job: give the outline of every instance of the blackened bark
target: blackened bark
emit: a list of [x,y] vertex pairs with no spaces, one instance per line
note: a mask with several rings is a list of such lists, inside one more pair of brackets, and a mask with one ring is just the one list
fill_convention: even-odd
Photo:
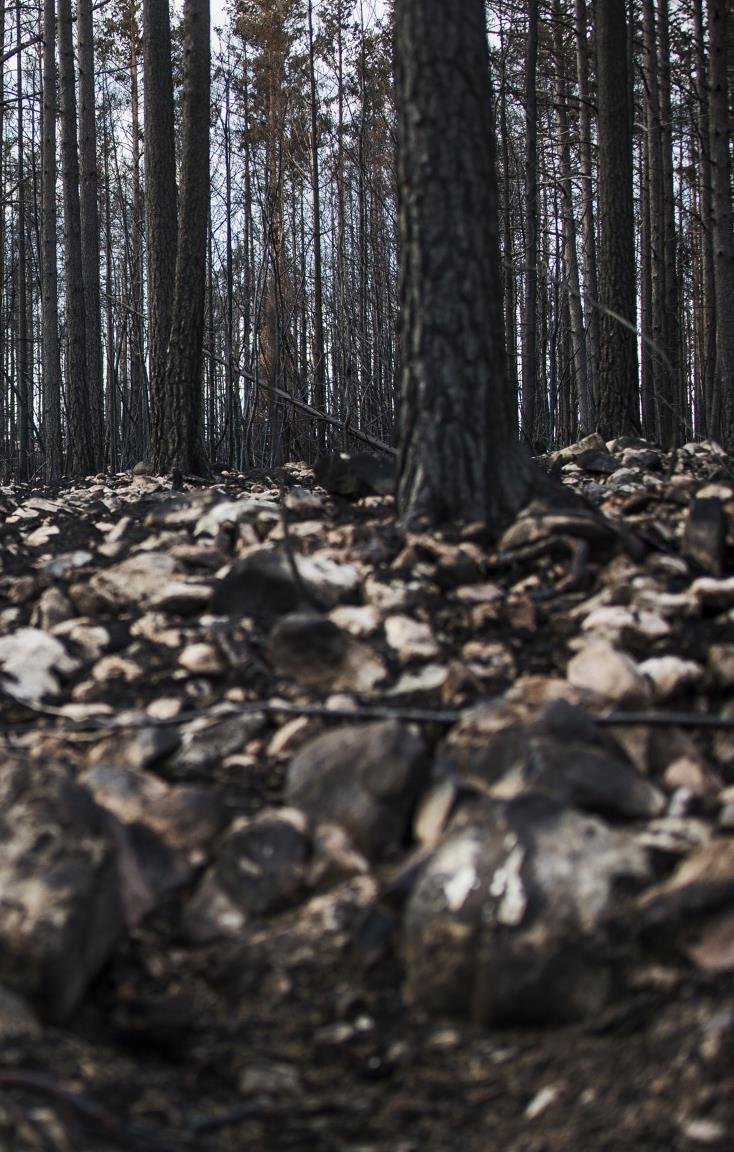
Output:
[[91,432],[94,450],[96,468],[102,467],[104,462],[104,414],[101,327],[100,268],[100,235],[98,197],[96,112],[95,105],[95,63],[92,5],[92,0],[77,0],[77,21],[79,72],[79,138],[81,231],[85,324],[86,368],[92,424]]
[[459,6],[439,0],[398,0],[395,6],[396,76],[399,119],[399,171],[401,238],[401,290],[402,392],[398,506],[404,524],[425,518],[431,524],[462,519],[482,520],[494,528],[525,501],[534,476],[532,465],[513,435],[512,397],[509,393],[502,308],[503,294],[498,238],[494,134],[484,0],[464,0]]
[[57,181],[56,134],[57,99],[56,22],[55,0],[44,0],[43,21],[42,192],[41,253],[42,277],[43,421],[43,438],[45,451],[44,472],[46,482],[55,483],[60,479],[62,470],[61,405],[61,375],[58,312],[57,227],[56,185]]
[[151,438],[153,455],[165,433],[159,423],[165,412],[164,378],[174,295],[177,236],[177,207],[173,85],[172,75],[170,17],[168,0],[144,0],[143,8],[145,185],[147,222],[151,415]]
[[538,406],[538,297],[539,221],[537,116],[537,68],[539,29],[538,0],[529,0],[525,69],[525,114],[526,136],[525,173],[525,319],[523,337],[522,391],[523,432],[529,444],[533,444],[540,434]]
[[734,242],[728,109],[728,32],[727,7],[723,0],[708,0],[709,48],[710,123],[713,199],[714,268],[716,292],[716,385],[720,400],[722,441],[728,450],[734,449],[734,311],[731,304],[734,299]]
[[590,425],[595,425],[598,403],[598,373],[600,354],[600,321],[597,266],[597,255],[591,129],[591,106],[589,72],[589,57],[586,10],[586,0],[575,0],[574,32],[576,44],[577,75],[579,106],[579,157],[581,180],[583,259],[584,296],[583,305],[587,333],[590,406]]
[[596,10],[598,103],[599,193],[599,216],[600,236],[598,265],[600,302],[599,429],[606,438],[640,432],[637,336],[633,186],[632,108],[626,11],[626,0],[597,0]]
[[[326,388],[322,274],[320,201],[318,106],[315,63],[312,0],[308,0],[308,28],[311,140],[311,169],[313,208],[314,290],[314,351],[313,358],[314,380],[313,405],[321,411],[326,411]],[[319,422],[317,434],[319,451],[323,452],[326,446],[324,424]]]
[[[33,403],[32,394],[32,365],[31,326],[29,322],[28,276],[27,193],[25,169],[24,122],[25,94],[21,50],[16,57],[18,148],[18,192],[16,284],[18,408],[19,474],[21,479],[28,479],[31,473],[31,416]],[[15,12],[17,41],[21,44],[21,0],[16,0]]]
[[716,363],[716,316],[713,225],[713,197],[708,83],[703,14],[703,0],[694,0],[693,7],[694,32],[696,51],[696,95],[698,103],[698,130],[700,181],[700,208],[698,225],[701,245],[700,300],[701,330],[699,360],[700,389],[697,399],[696,427],[709,435],[718,435],[720,411],[715,383]]
[[86,372],[84,300],[83,289],[79,184],[80,179],[77,137],[77,114],[71,0],[58,0],[58,23],[64,220],[66,346],[66,367],[69,443],[67,458],[67,471],[74,475],[83,475],[96,471],[91,412]]
[[210,94],[210,0],[186,0],[184,8],[184,51],[185,69],[181,166],[181,196],[173,307],[164,378],[164,402],[153,421],[152,463],[156,471],[206,472],[207,466],[204,457],[201,431],[202,413],[202,383],[208,213],[210,190],[209,158]]

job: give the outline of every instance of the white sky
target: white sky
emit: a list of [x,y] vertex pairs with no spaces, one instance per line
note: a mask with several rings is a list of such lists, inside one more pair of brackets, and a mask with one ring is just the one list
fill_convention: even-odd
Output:
[[[228,6],[228,0],[210,0],[212,25],[222,27],[224,24],[225,16]],[[375,11],[380,15],[383,10],[383,5],[382,0],[374,0],[372,5],[365,5],[366,8],[374,6]]]

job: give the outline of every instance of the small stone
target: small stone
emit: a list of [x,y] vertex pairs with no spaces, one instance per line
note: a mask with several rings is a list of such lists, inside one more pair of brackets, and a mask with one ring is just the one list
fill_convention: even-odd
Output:
[[241,1074],[239,1080],[239,1091],[244,1097],[261,1096],[274,1097],[281,1100],[300,1096],[303,1092],[303,1085],[298,1067],[284,1062],[268,1061],[248,1066]]
[[250,740],[262,730],[266,722],[266,715],[261,712],[241,712],[206,721],[195,720],[183,727],[181,734],[181,746],[169,761],[169,770],[174,773],[188,775],[204,771],[211,765],[222,761],[227,757],[241,752]]
[[350,455],[343,453],[330,453],[319,458],[314,467],[314,474],[317,484],[333,494],[355,499],[373,494],[388,495],[393,492],[395,481],[395,469],[392,461],[365,453],[357,453]]
[[339,628],[328,618],[310,613],[295,613],[283,618],[272,630],[268,651],[270,659],[278,674],[302,684],[325,691],[367,693],[385,678],[387,670],[381,658],[369,647]]
[[709,670],[717,684],[723,687],[731,687],[734,683],[734,644],[711,644],[708,651],[708,664]]
[[218,649],[210,644],[201,642],[187,645],[178,657],[178,663],[188,671],[195,675],[212,676],[222,675],[226,668],[225,663]]
[[721,500],[714,498],[703,498],[699,496],[693,502],[689,510],[683,533],[681,548],[683,555],[697,564],[700,569],[713,576],[721,577],[723,569],[727,525],[725,512]]
[[671,791],[683,788],[695,797],[706,798],[717,795],[721,788],[721,779],[698,759],[688,755],[684,755],[677,758],[669,764],[665,771],[663,779],[665,786]]
[[26,703],[37,704],[46,696],[58,693],[60,689],[59,673],[71,673],[80,666],[69,655],[64,645],[57,639],[46,632],[35,628],[20,628],[10,635],[0,638],[0,668],[4,688],[14,698]]
[[409,727],[396,721],[386,721],[372,724],[358,724],[325,733],[307,744],[290,763],[286,781],[286,795],[290,803],[306,812],[313,820],[336,823],[344,828],[357,849],[371,859],[382,858],[402,844],[407,834],[410,818],[421,784],[426,753],[423,742]]
[[637,670],[651,681],[655,699],[661,702],[671,699],[687,688],[695,686],[703,679],[704,669],[695,662],[671,655],[660,657],[653,657],[639,664]]
[[711,610],[717,610],[728,609],[734,605],[734,576],[723,579],[717,579],[713,577],[700,577],[692,582],[689,591],[690,595],[694,597],[702,607]]
[[78,550],[60,554],[40,566],[44,572],[55,578],[65,577],[71,571],[86,566],[92,562],[93,557],[90,552],[83,550]]
[[652,696],[649,684],[632,659],[624,653],[617,651],[604,641],[597,640],[591,642],[569,661],[567,671],[568,680],[573,686],[590,691],[617,704],[630,707],[646,705]]
[[160,727],[152,725],[135,729],[129,732],[117,733],[95,744],[87,759],[88,767],[106,764],[124,767],[133,771],[143,771],[157,764],[171,754],[180,745],[180,737],[175,727]]
[[[222,923],[222,909],[233,908],[239,914],[229,920],[236,933],[250,919],[288,906],[304,888],[310,843],[303,815],[295,809],[283,808],[276,810],[265,810],[252,819],[241,818],[236,820],[219,845],[214,863],[190,903],[187,916],[197,926],[198,938],[203,940],[208,929],[210,939],[227,927],[227,912]],[[208,906],[213,898],[214,904],[213,915]]]
[[700,1050],[703,1057],[708,1063],[718,1063],[725,1051],[734,1048],[734,1006],[730,1002],[718,1010],[703,1024]]
[[92,679],[99,683],[106,683],[117,680],[132,684],[141,679],[145,670],[136,662],[115,654],[103,657],[95,664],[91,671]]
[[305,599],[304,589],[298,584],[286,557],[268,547],[253,552],[237,563],[214,587],[211,603],[211,611],[216,615],[249,616],[259,621],[269,622],[292,611],[302,605]]
[[43,592],[34,611],[32,623],[44,631],[51,632],[55,626],[67,620],[75,613],[69,598],[58,587],[52,586]]
[[132,604],[145,605],[160,594],[161,587],[167,583],[175,571],[175,561],[166,553],[154,551],[135,553],[122,562],[94,574],[90,581],[90,589],[105,601],[112,610]]
[[527,1106],[525,1110],[525,1117],[529,1120],[534,1120],[541,1116],[546,1110],[558,1100],[561,1091],[557,1085],[548,1085],[540,1090]]
[[333,823],[318,823],[313,834],[312,859],[309,870],[309,885],[314,888],[338,883],[352,876],[369,873],[369,865],[364,855],[357,851],[343,828]]
[[712,837],[710,824],[692,817],[681,817],[666,815],[649,822],[646,828],[638,837],[638,842],[642,847],[663,857],[667,857],[673,860],[679,860],[687,856],[694,850],[708,843]]
[[436,783],[421,799],[417,808],[413,823],[414,837],[417,843],[423,846],[431,847],[437,844],[445,831],[458,795],[458,783],[450,778]]
[[683,1125],[683,1134],[685,1138],[696,1144],[708,1146],[723,1145],[727,1138],[727,1130],[724,1125],[716,1121],[705,1118],[691,1120]]
[[205,611],[209,606],[212,596],[212,588],[206,585],[187,583],[183,581],[168,581],[156,593],[147,597],[146,605],[152,610],[189,616]]
[[324,555],[317,554],[312,556],[296,556],[294,562],[300,580],[305,587],[310,598],[327,607],[356,598],[361,582],[360,573],[354,565],[334,560]]
[[449,669],[447,665],[427,664],[416,671],[407,671],[402,674],[389,692],[389,696],[411,696],[430,695],[445,686],[449,676]]
[[598,452],[603,454],[610,455],[609,449],[599,433],[592,433],[578,442],[564,447],[551,455],[551,462],[565,464],[575,462],[587,452]]
[[27,1003],[19,996],[0,985],[0,1043],[5,1044],[22,1039],[39,1039],[41,1032],[40,1026],[36,1016]]
[[407,663],[413,660],[430,660],[438,655],[439,648],[429,624],[416,620],[411,617],[402,615],[388,617],[384,623],[386,638],[389,645],[396,652],[401,663]]
[[365,638],[374,635],[380,626],[381,617],[377,608],[372,605],[357,606],[345,605],[330,610],[329,619],[340,628],[348,632],[353,636]]
[[91,662],[99,659],[111,642],[111,636],[107,629],[82,618],[77,618],[63,621],[52,629],[52,634],[60,639],[71,641],[73,651],[77,653],[83,660]]
[[4,830],[0,846],[0,979],[13,990],[28,998],[45,1017],[61,1022],[75,1012],[88,986],[120,938],[124,928],[123,910],[117,870],[117,852],[106,814],[95,804],[86,788],[69,782],[61,771],[48,764],[6,763],[0,776],[0,810]]

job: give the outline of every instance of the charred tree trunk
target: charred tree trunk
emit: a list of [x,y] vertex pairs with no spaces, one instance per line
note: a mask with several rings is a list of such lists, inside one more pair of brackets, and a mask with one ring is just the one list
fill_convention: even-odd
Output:
[[399,119],[399,172],[401,243],[402,398],[398,506],[404,524],[425,519],[431,524],[460,519],[481,519],[494,527],[524,503],[535,471],[514,436],[504,339],[502,274],[499,256],[495,147],[484,0],[466,0],[460,5],[448,5],[442,0],[396,0],[396,76]]

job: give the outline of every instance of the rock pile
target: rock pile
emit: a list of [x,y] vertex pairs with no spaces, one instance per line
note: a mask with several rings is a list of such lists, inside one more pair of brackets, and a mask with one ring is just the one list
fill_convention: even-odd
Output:
[[671,455],[629,438],[606,444],[597,435],[551,456],[548,466],[621,528],[616,548],[575,515],[534,505],[493,545],[476,524],[438,535],[395,533],[387,480],[347,484],[345,466],[319,468],[320,487],[306,465],[288,465],[276,482],[224,474],[219,484],[176,491],[150,475],[99,476],[52,494],[10,485],[0,490],[3,518],[0,581],[0,985],[0,1035],[6,1016],[70,1024],[94,994],[95,983],[143,931],[184,957],[209,956],[212,990],[238,964],[237,989],[274,1000],[302,981],[328,986],[334,972],[391,973],[411,1011],[437,1021],[447,1015],[485,1026],[598,1020],[655,971],[715,973],[734,971],[734,498],[733,465],[715,444],[690,444]]

